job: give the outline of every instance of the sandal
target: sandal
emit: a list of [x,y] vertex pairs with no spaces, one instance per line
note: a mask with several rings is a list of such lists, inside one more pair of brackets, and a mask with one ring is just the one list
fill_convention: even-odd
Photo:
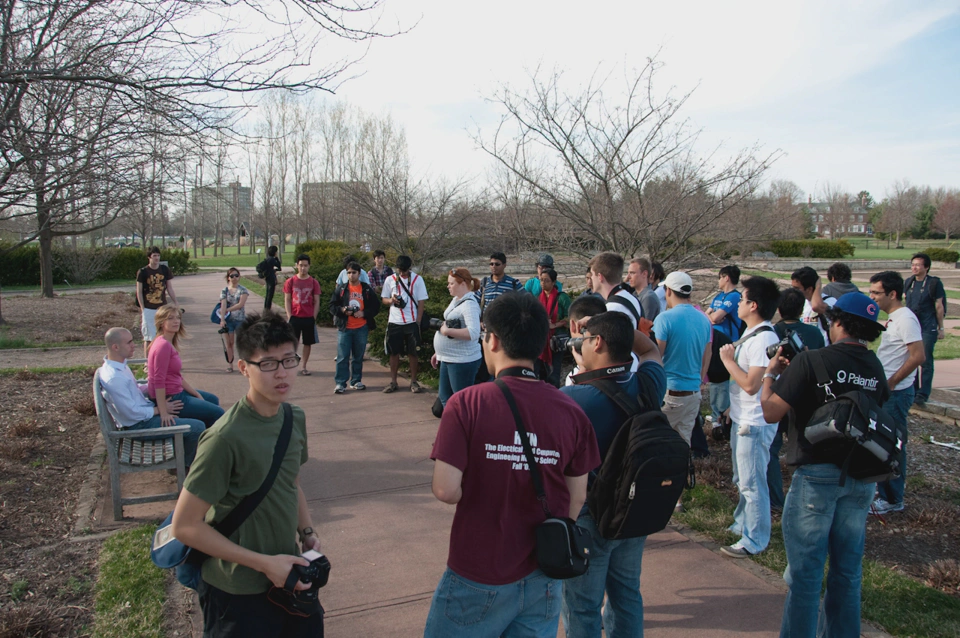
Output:
[[234,371],[233,367],[231,366],[226,369],[226,373],[233,373]]
[[391,381],[383,390],[382,392],[385,393],[392,393],[397,391],[398,390],[398,386],[396,382]]
[[423,391],[422,387],[421,387],[417,381],[412,381],[410,385],[410,391],[413,393],[422,393]]
[[312,373],[308,370],[304,369],[302,369],[298,372],[298,376],[311,376]]

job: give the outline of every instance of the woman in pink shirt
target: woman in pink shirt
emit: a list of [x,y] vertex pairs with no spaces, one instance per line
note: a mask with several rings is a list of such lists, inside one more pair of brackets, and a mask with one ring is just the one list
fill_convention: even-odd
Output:
[[[156,313],[157,338],[150,345],[147,358],[148,386],[148,395],[159,407],[162,426],[174,425],[174,417],[199,419],[204,422],[207,428],[211,427],[225,412],[220,406],[218,397],[210,393],[194,389],[181,375],[182,361],[179,352],[179,340],[186,337],[186,332],[181,320],[179,309],[175,306],[168,304],[158,309]],[[167,411],[167,399],[182,401],[183,407],[176,416]]]

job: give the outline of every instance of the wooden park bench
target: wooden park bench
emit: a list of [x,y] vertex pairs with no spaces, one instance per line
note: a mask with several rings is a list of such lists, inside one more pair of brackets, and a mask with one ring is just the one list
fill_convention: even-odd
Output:
[[[110,412],[97,369],[93,382],[93,395],[102,435],[107,452],[114,516],[115,520],[123,519],[123,506],[177,499],[185,477],[183,435],[191,430],[185,425],[159,429],[127,430],[119,428],[115,418]],[[177,491],[151,495],[123,498],[121,494],[120,475],[127,473],[166,470],[176,468]],[[144,441],[144,437],[154,437],[160,434],[168,434],[167,438]],[[128,360],[128,364],[146,363],[144,359]]]

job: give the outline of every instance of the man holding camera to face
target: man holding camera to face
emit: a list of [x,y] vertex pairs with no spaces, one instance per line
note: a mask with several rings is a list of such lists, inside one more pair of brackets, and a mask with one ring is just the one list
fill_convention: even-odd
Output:
[[346,267],[348,279],[346,283],[337,285],[330,302],[330,311],[338,330],[338,352],[336,361],[335,384],[334,394],[343,394],[348,386],[355,390],[366,390],[365,386],[362,382],[363,360],[369,331],[376,328],[376,317],[380,307],[380,299],[371,286],[361,281],[360,276],[363,271],[359,263],[351,260]]
[[[804,436],[815,410],[846,392],[859,391],[881,406],[890,395],[882,364],[868,346],[885,329],[878,321],[880,309],[869,297],[856,291],[841,296],[827,312],[831,346],[798,354],[790,361],[781,356],[772,358],[762,379],[761,407],[767,423],[779,422],[792,409],[795,413],[788,432],[787,464],[796,467],[782,513],[782,529],[788,563],[784,576],[789,589],[785,603],[780,637],[816,637],[819,622],[829,636],[860,636],[862,566],[866,521],[876,486],[873,481],[856,479],[846,471],[858,443],[851,439],[825,441],[814,445]],[[822,608],[820,598],[827,555],[830,559]],[[818,382],[817,367],[821,367],[828,384]]]

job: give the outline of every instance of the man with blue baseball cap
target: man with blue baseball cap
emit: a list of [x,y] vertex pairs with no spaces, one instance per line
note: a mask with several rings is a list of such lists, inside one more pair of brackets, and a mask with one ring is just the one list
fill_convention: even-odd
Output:
[[[796,417],[790,422],[786,462],[796,468],[782,513],[782,530],[788,563],[784,577],[789,588],[781,626],[781,638],[816,637],[819,622],[829,636],[860,636],[861,585],[866,521],[876,488],[875,482],[847,475],[841,485],[842,470],[856,441],[836,440],[813,445],[803,436],[814,411],[828,401],[827,390],[818,381],[816,369],[821,363],[826,372],[832,397],[851,391],[862,391],[881,406],[890,395],[883,366],[868,344],[878,338],[885,327],[878,322],[880,309],[869,296],[854,291],[841,296],[828,311],[830,347],[801,352],[789,362],[781,356],[772,358],[762,381],[761,402],[764,418],[769,423],[779,422],[793,408]],[[820,596],[827,556],[830,564],[822,606]]]

